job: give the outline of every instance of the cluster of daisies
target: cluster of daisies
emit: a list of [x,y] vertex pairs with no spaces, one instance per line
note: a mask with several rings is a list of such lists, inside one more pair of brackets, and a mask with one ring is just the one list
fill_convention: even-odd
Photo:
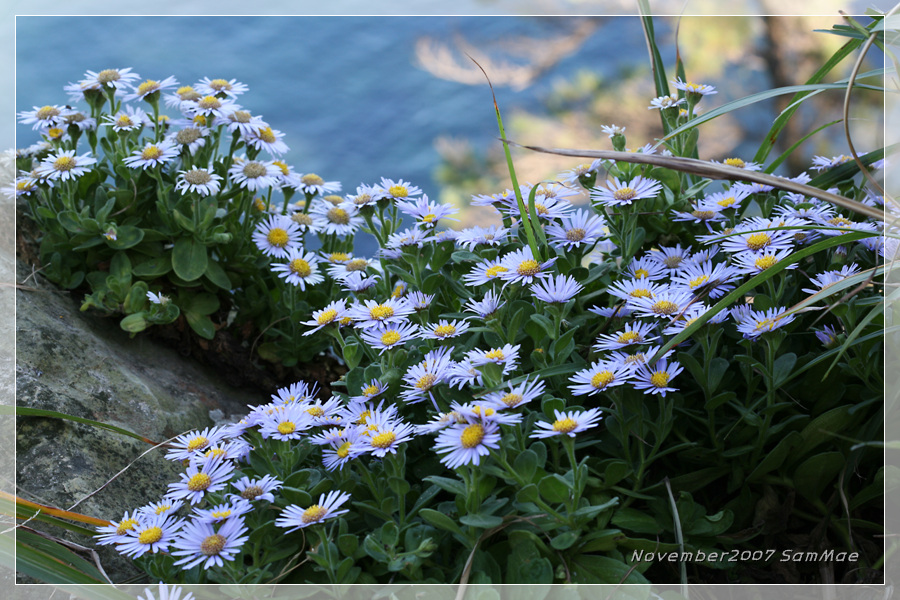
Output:
[[[231,185],[252,194],[278,188],[288,197],[297,192],[308,194],[328,194],[341,190],[338,183],[325,181],[314,173],[300,173],[280,159],[289,149],[283,139],[286,134],[273,128],[259,115],[255,115],[238,103],[240,96],[249,90],[247,86],[235,80],[203,78],[192,85],[181,86],[172,76],[161,80],[143,80],[129,68],[86,72],[82,80],[64,87],[74,105],[86,101],[90,108],[86,111],[68,106],[49,105],[18,113],[19,122],[40,131],[43,141],[21,151],[20,155],[39,159],[39,163],[29,172],[21,174],[7,193],[14,196],[30,195],[38,188],[78,178],[91,170],[98,161],[90,152],[78,156],[76,146],[81,132],[104,129],[109,137],[127,140],[129,155],[121,159],[125,167],[137,170],[173,169],[175,189],[182,194],[210,196],[220,193],[226,183],[211,161],[212,152],[223,134],[235,136],[230,158],[225,176]],[[179,112],[178,118],[159,113],[160,99],[168,109]],[[102,112],[106,98],[117,109],[112,115]],[[243,146],[247,153],[239,156],[234,153]],[[269,154],[268,160],[257,157],[261,151]],[[261,210],[270,209],[266,203],[262,203]]]

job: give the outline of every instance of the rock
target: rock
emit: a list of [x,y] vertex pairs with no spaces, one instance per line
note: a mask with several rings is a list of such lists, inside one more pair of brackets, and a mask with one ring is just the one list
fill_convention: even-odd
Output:
[[[16,261],[16,335],[15,393],[19,406],[51,410],[115,425],[159,442],[184,432],[219,422],[234,421],[247,412],[247,405],[266,402],[266,392],[230,388],[218,374],[141,335],[133,339],[118,327],[118,320],[78,311],[81,298],[47,283],[26,262]],[[163,458],[165,451],[159,448],[141,456],[151,445],[109,431],[56,418],[18,417],[16,421],[16,494],[29,500],[75,511],[108,520],[119,520],[124,512],[160,499],[170,482],[177,480],[182,467]],[[108,547],[97,547],[103,565],[112,580],[118,582],[139,573],[130,562]],[[11,390],[12,363],[3,351],[11,342],[11,318],[0,324],[0,365],[9,368],[0,375],[0,385]],[[10,282],[13,264],[5,246],[0,259],[0,269]],[[0,300],[11,313],[12,289],[0,289]],[[81,545],[93,547],[92,540],[68,533],[62,535]]]

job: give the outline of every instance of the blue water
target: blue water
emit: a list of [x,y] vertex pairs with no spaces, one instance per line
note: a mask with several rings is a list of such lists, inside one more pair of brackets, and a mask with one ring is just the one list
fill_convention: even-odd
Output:
[[[409,180],[434,197],[439,193],[432,174],[439,158],[432,143],[437,136],[466,137],[483,146],[493,143],[498,133],[488,86],[471,86],[439,79],[415,65],[414,44],[423,35],[447,39],[460,32],[476,45],[515,35],[546,36],[557,32],[558,18],[470,17],[211,17],[18,17],[17,22],[17,110],[67,102],[61,86],[80,79],[86,70],[131,67],[144,78],[160,79],[173,74],[181,84],[191,84],[203,77],[237,79],[251,88],[238,102],[283,132],[290,151],[284,158],[300,172],[315,172],[328,180],[340,180],[348,192],[361,183],[376,183],[383,177]],[[537,109],[555,81],[589,68],[611,77],[624,63],[646,66],[646,48],[637,18],[613,18],[586,41],[579,51],[558,63],[523,92],[499,87],[498,98],[504,111],[511,115],[514,107]],[[17,126],[19,148],[37,140],[28,126]]]

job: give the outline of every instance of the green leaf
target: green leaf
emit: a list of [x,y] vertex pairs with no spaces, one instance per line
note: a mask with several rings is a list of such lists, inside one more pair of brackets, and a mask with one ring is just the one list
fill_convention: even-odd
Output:
[[[42,537],[25,528],[19,527],[17,531],[15,543],[15,570],[41,581],[53,584],[96,584],[105,583],[105,580],[93,564],[89,563],[64,546]],[[2,544],[5,555],[12,542],[12,536],[2,535]]]
[[815,502],[822,498],[822,494],[826,486],[833,481],[846,466],[846,459],[842,453],[834,451],[817,454],[810,457],[797,467],[792,477],[794,486],[797,493],[811,502]]
[[524,481],[531,482],[536,472],[538,465],[538,458],[536,453],[531,450],[525,450],[516,457],[513,464],[514,469]]
[[553,584],[553,572],[552,565],[548,559],[542,556],[538,546],[540,542],[533,533],[525,531],[512,531],[509,535],[511,551],[507,559],[507,579],[503,582],[515,584]]
[[209,281],[218,287],[224,290],[230,290],[232,287],[232,283],[222,267],[216,260],[209,260],[206,269],[205,275]]
[[166,274],[172,270],[171,258],[171,254],[167,252],[161,256],[144,261],[134,266],[132,272],[135,276],[144,278],[153,279]]
[[548,337],[552,339],[555,335],[554,327],[553,323],[549,318],[544,315],[539,313],[535,313],[530,316],[530,320],[535,323],[536,323],[541,327]]
[[484,529],[488,529],[499,526],[503,523],[502,517],[491,515],[487,515],[479,513],[463,515],[459,520],[464,524],[473,527]]
[[554,549],[561,550],[565,550],[573,546],[579,539],[581,532],[577,530],[575,531],[569,531],[559,534],[552,538],[550,544]]
[[214,324],[208,316],[199,314],[192,312],[185,311],[185,316],[188,323],[193,330],[201,337],[208,340],[212,340],[214,338],[216,330]]
[[[39,409],[21,406],[15,406],[14,414],[17,416],[24,416],[58,418],[83,424],[110,431],[130,437],[152,445],[157,445],[157,443],[152,441],[147,438],[127,430],[111,425],[105,423],[50,410]],[[13,406],[0,406],[0,415],[6,415],[13,414]]]
[[125,331],[132,333],[137,333],[146,329],[149,325],[145,318],[146,315],[143,311],[125,316],[120,322],[120,327]]
[[620,508],[613,515],[610,522],[620,528],[626,530],[638,533],[651,534],[658,534],[662,532],[664,528],[650,515],[642,511],[630,508]]
[[532,483],[526,485],[518,490],[516,494],[516,502],[523,503],[536,503],[539,499],[539,492],[537,486]]
[[604,529],[606,530],[593,531],[582,537],[579,550],[584,553],[596,552],[600,551],[607,552],[616,549],[619,543],[628,538],[618,529]]
[[792,353],[787,353],[780,356],[775,360],[773,367],[773,373],[774,387],[777,389],[788,379],[792,372],[797,360],[796,354]]
[[569,498],[570,490],[566,482],[556,473],[546,476],[540,480],[538,486],[540,493],[548,502],[555,503],[560,503],[564,502]]
[[78,234],[91,233],[81,225],[81,220],[77,213],[73,211],[67,210],[57,213],[56,218],[61,226],[69,232]]
[[186,311],[192,312],[201,315],[208,315],[214,313],[219,309],[220,305],[218,297],[209,293],[201,293],[193,296],[187,305]]
[[136,227],[123,225],[116,228],[116,240],[107,240],[107,245],[113,249],[122,250],[136,246],[144,239],[144,231]]
[[604,556],[597,555],[579,554],[571,560],[570,571],[573,581],[578,583],[595,584],[642,584],[649,585],[647,579],[635,569],[621,561]]
[[439,476],[427,476],[423,480],[438,486],[438,487],[455,495],[466,497],[466,492],[465,485],[460,481],[456,479],[452,479]]
[[178,225],[185,230],[191,233],[195,233],[195,228],[192,220],[187,217],[177,210],[173,210],[171,214]]
[[792,431],[782,438],[778,444],[769,452],[765,456],[751,473],[747,476],[746,481],[750,482],[754,482],[764,475],[776,469],[782,465],[789,455],[802,439],[799,433]]
[[444,530],[464,536],[462,530],[456,521],[443,513],[436,510],[424,508],[420,510],[419,514],[426,522],[439,529]]
[[359,540],[356,535],[348,534],[343,534],[338,536],[337,541],[337,546],[344,555],[349,557],[355,554],[359,546]]
[[178,239],[175,243],[172,254],[172,265],[176,275],[185,281],[189,282],[198,279],[206,272],[208,264],[208,259],[207,248],[193,239],[188,237],[183,237]]
[[573,339],[577,329],[573,328],[563,334],[551,345],[549,353],[551,361],[558,363],[562,363],[567,361],[572,352],[576,348]]

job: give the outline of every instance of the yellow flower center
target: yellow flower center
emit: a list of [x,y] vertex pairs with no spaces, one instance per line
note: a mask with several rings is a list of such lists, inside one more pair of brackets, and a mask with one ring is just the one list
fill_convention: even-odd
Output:
[[288,232],[284,229],[276,227],[273,227],[268,233],[266,237],[268,243],[273,246],[280,248],[284,247],[288,244],[289,240]]
[[258,138],[264,142],[271,144],[276,142],[277,138],[274,133],[271,127],[266,127],[258,130],[257,134]]
[[683,260],[682,256],[673,255],[675,256],[670,256],[665,259],[664,263],[668,268],[673,269],[677,268]]
[[668,373],[664,371],[657,371],[652,374],[650,379],[650,383],[654,386],[658,388],[663,388],[668,384],[670,377]]
[[194,142],[202,136],[201,131],[196,128],[193,127],[189,128],[183,129],[176,134],[176,141],[182,145],[188,145]]
[[364,193],[354,196],[353,200],[356,205],[363,205],[372,200],[371,195]]
[[212,448],[205,453],[205,457],[220,457],[225,455],[226,451],[220,448]]
[[320,314],[317,319],[317,324],[322,325],[327,324],[333,322],[337,315],[337,311],[334,309],[328,309]]
[[290,262],[290,268],[291,272],[303,278],[310,276],[312,271],[310,266],[308,262],[303,259],[298,258],[294,259]]
[[704,211],[694,210],[691,214],[696,218],[703,220],[711,219],[715,217],[715,211]]
[[452,335],[456,333],[456,327],[452,325],[448,324],[449,325],[440,325],[434,329],[434,335],[441,338],[447,337]]
[[242,173],[249,179],[255,179],[266,175],[267,171],[266,167],[260,163],[256,162],[249,162],[242,168]]
[[209,440],[203,436],[197,436],[190,440],[187,445],[187,450],[192,452],[206,448],[209,444]]
[[500,399],[506,406],[512,408],[516,406],[524,400],[523,395],[516,393],[508,393]]
[[365,259],[353,259],[346,264],[345,267],[347,271],[365,271],[368,265],[368,261]]
[[574,419],[570,418],[565,418],[556,420],[553,425],[553,430],[560,433],[566,434],[572,431],[577,427],[577,423]]
[[[369,397],[379,393],[380,390],[378,386],[370,385],[362,390],[362,395]],[[359,417],[364,421],[365,417],[370,411],[366,411]]]
[[59,115],[60,111],[56,108],[48,105],[43,107],[36,112],[35,117],[39,120],[48,120]]
[[849,226],[853,222],[841,216],[837,216],[827,221],[830,225],[837,227],[842,226]]
[[195,169],[184,173],[183,177],[185,181],[192,185],[205,185],[211,181],[211,177],[209,173],[200,169]]
[[422,221],[428,223],[430,223],[434,221],[435,215],[430,213],[422,217]]
[[162,155],[162,151],[155,145],[152,145],[142,150],[141,157],[144,160],[155,160],[159,159]]
[[608,370],[604,370],[595,374],[591,380],[591,385],[596,389],[601,389],[605,387],[614,381],[615,377],[614,373]]
[[326,509],[318,505],[313,505],[304,511],[301,517],[302,522],[307,524],[317,522],[323,519],[327,513]]
[[396,435],[391,431],[387,431],[370,438],[370,442],[373,447],[384,449],[390,447],[396,441]]
[[653,296],[652,292],[648,289],[644,288],[637,288],[628,293],[631,297],[651,297]]
[[213,518],[218,519],[225,519],[229,517],[233,512],[229,509],[218,511],[214,511],[210,513]]
[[625,360],[625,364],[641,364],[645,362],[645,355],[642,353],[637,353],[629,356]]
[[377,305],[370,310],[370,317],[375,320],[382,320],[394,316],[394,310],[392,307],[385,305]]
[[617,339],[617,343],[628,344],[637,342],[642,340],[642,336],[638,332],[634,331],[626,331],[619,335]]
[[119,535],[125,535],[126,532],[132,530],[137,524],[137,520],[132,518],[121,521],[117,527],[116,532]]
[[278,424],[277,430],[280,434],[285,435],[293,434],[296,430],[296,425],[291,421],[285,421]]
[[540,264],[536,261],[532,259],[528,259],[519,264],[517,271],[518,274],[524,276],[533,276],[540,272]]
[[406,288],[403,284],[398,284],[395,288],[391,294],[393,298],[397,298],[402,297],[404,293]]
[[636,278],[645,278],[649,276],[649,271],[645,269],[641,268],[638,268],[634,273]]
[[139,543],[148,545],[161,541],[163,534],[163,530],[157,526],[153,526],[141,532],[138,538]]
[[489,417],[496,413],[495,409],[488,407],[483,408],[480,406],[474,406],[472,410],[475,415]]
[[340,252],[336,252],[329,255],[329,261],[333,263],[337,263],[344,262],[350,260],[350,255],[346,253]]
[[231,120],[238,123],[248,123],[252,120],[252,116],[250,112],[241,110],[237,110],[232,113],[230,117]]
[[724,164],[730,166],[740,168],[744,168],[746,164],[742,159],[738,158],[728,158],[724,160]]
[[692,289],[700,286],[706,283],[709,279],[709,275],[702,275],[689,281],[689,285]]
[[391,346],[395,344],[400,341],[401,337],[400,333],[395,330],[390,330],[383,333],[381,337],[381,341],[384,346]]
[[351,445],[352,445],[350,441],[345,441],[341,446],[336,449],[336,454],[339,458],[343,459],[348,457],[350,452]]
[[473,424],[466,427],[461,434],[460,441],[462,447],[468,449],[472,448],[480,444],[485,436],[484,427],[479,424]]
[[775,265],[778,261],[775,256],[768,255],[756,259],[754,263],[756,267],[761,270],[765,270]]
[[147,80],[138,86],[137,91],[138,95],[141,96],[148,94],[156,90],[159,86],[159,82],[154,80]]
[[212,483],[211,477],[205,473],[197,473],[190,478],[187,484],[188,491],[202,491],[207,489]]
[[750,236],[746,239],[746,244],[749,249],[754,250],[758,250],[765,247],[770,243],[771,239],[769,235],[765,233],[757,233]]
[[226,543],[226,538],[220,534],[213,534],[213,535],[206,537],[201,544],[200,548],[201,554],[208,556],[219,555],[224,548]]
[[159,505],[155,510],[155,515],[160,515],[171,510],[172,506],[171,504],[162,504],[164,505]]
[[501,361],[505,360],[505,355],[501,349],[495,349],[488,352],[484,355],[486,359],[493,361]]
[[200,108],[205,110],[212,109],[216,109],[220,108],[222,104],[220,100],[216,97],[211,95],[207,95],[198,100],[197,104]]
[[349,214],[343,209],[336,207],[334,207],[327,212],[327,217],[330,222],[337,224],[345,225],[349,224],[350,218]]
[[728,197],[718,201],[717,204],[723,207],[729,207],[733,206],[736,202],[736,200],[733,196],[729,196],[731,197]]
[[291,216],[291,220],[299,225],[308,226],[312,225],[313,221],[311,217],[307,213],[297,212]]
[[190,86],[182,86],[176,90],[176,94],[184,101],[195,100],[199,99],[201,96]]
[[76,160],[72,156],[63,155],[56,159],[53,164],[55,170],[63,172],[69,171],[77,166]]
[[57,127],[54,127],[49,129],[47,134],[49,138],[53,140],[57,140],[61,138],[65,134],[65,130]]
[[633,188],[625,187],[614,191],[613,196],[615,199],[620,201],[633,199],[637,194]]
[[677,304],[673,302],[666,300],[662,300],[655,303],[651,306],[651,311],[656,314],[663,315],[670,315],[676,312],[679,308]]
[[416,382],[415,387],[421,390],[429,390],[435,383],[437,379],[435,375],[431,374],[427,374],[422,377]]
[[311,173],[305,175],[300,178],[301,182],[305,185],[314,186],[320,186],[324,184],[324,180],[316,174]]
[[496,265],[487,269],[485,272],[486,277],[489,279],[496,277],[500,273],[508,271],[507,268],[500,265]]
[[388,190],[388,192],[391,196],[399,198],[404,198],[408,196],[409,192],[407,187],[402,185],[392,185]]
[[312,406],[307,409],[307,413],[315,417],[321,417],[325,415],[324,410],[319,406]]

